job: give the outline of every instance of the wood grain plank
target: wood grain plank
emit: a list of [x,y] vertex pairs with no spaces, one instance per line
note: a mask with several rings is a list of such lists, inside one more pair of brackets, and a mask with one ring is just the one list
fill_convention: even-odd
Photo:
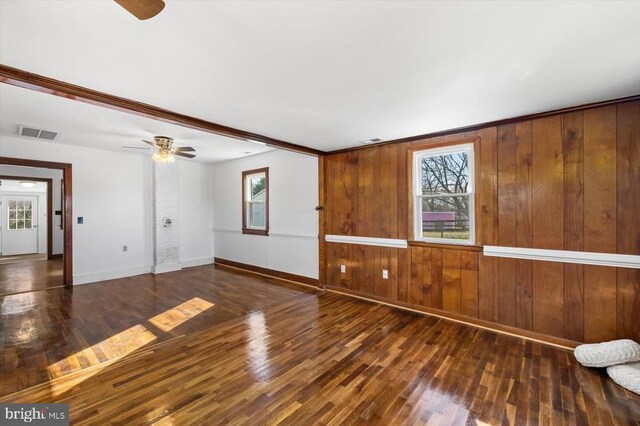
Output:
[[[617,214],[617,252],[623,254],[640,255],[640,216],[638,209],[640,202],[640,101],[628,104],[618,105],[617,110]],[[618,269],[617,338],[630,338],[640,342],[640,270]]]
[[532,166],[533,188],[533,247],[547,249],[564,249],[564,183],[562,135],[562,119],[558,115],[546,118],[536,120],[532,122],[533,140],[533,161]]
[[438,309],[444,309],[443,302],[443,250],[441,249],[431,248],[431,260],[430,264],[431,274],[431,307]]
[[397,152],[397,210],[398,230],[397,239],[409,239],[409,228],[411,225],[411,221],[408,221],[408,213],[409,205],[408,194],[410,189],[410,185],[408,175],[408,144],[406,143],[396,144]]
[[432,274],[433,250],[429,248],[422,248],[422,263],[423,271],[421,285],[421,306],[431,307],[433,298],[434,297],[433,292],[432,279],[433,281]]
[[518,259],[516,262],[516,296],[515,309],[516,313],[515,326],[527,330],[533,330],[533,261]]
[[532,218],[533,211],[532,204],[532,172],[533,150],[532,146],[533,142],[532,123],[530,120],[525,122],[516,124],[516,229],[516,247],[522,247],[531,248],[533,239]]
[[[564,234],[564,246],[566,250],[584,251],[584,112],[579,111],[563,115],[564,184],[565,197],[564,212],[565,223]],[[564,313],[564,333],[566,338],[578,341],[582,341],[584,337],[584,270],[583,265],[573,264],[565,264],[564,269],[565,294]]]
[[615,268],[604,267],[600,266],[584,265],[584,341],[588,343],[607,341],[615,338],[617,325],[617,299],[616,295],[617,291],[617,273]]
[[486,256],[480,254],[478,259],[479,267],[479,287],[478,291],[479,309],[479,318],[488,321],[495,321],[494,314],[494,304],[497,303],[494,299],[494,266],[495,258]]
[[[616,164],[617,160],[616,149],[616,107],[613,106],[584,111],[584,251],[615,253],[617,249],[617,219]],[[588,343],[614,338],[616,334],[617,322],[616,308],[617,302],[617,275],[615,269],[603,267],[584,266],[584,338]]]
[[[516,193],[516,174],[517,156],[516,123],[498,127],[498,163],[497,167],[498,175],[498,245],[512,247],[516,246],[516,210],[517,206]],[[512,259],[500,258],[498,262],[499,295],[498,314],[500,323],[511,326],[515,326],[516,320],[516,261]]]
[[408,298],[409,290],[411,287],[411,249],[399,249],[398,252],[398,301],[403,302],[408,302]]
[[587,110],[584,114],[584,247],[585,251],[615,253],[617,249],[616,239],[617,235],[616,223],[617,219],[616,164],[616,106]]
[[422,261],[423,257],[423,248],[419,247],[410,247],[411,255],[411,283],[408,302],[415,305],[422,305],[422,294],[423,272],[423,268],[424,262]]
[[399,180],[404,180],[404,178],[399,177],[398,170],[398,154],[397,147],[390,144],[387,148],[389,160],[389,175],[388,192],[389,198],[388,202],[389,208],[389,238],[398,238],[399,232],[399,220],[398,199],[402,197],[397,196],[402,193],[399,183]]
[[[533,147],[532,173],[533,219],[533,248],[564,249],[564,180],[562,134],[562,117],[552,116],[532,121]],[[534,331],[557,336],[563,336],[564,304],[564,272],[562,264],[547,262],[534,262],[532,268],[533,285],[532,308],[532,323]]]
[[563,284],[562,286],[564,271],[562,263],[535,261],[533,265],[533,331],[559,337],[562,337],[564,332],[563,325],[564,312],[563,307],[564,299]]
[[478,135],[480,138],[480,157],[479,161],[480,177],[478,184],[479,211],[477,215],[477,221],[479,241],[479,245],[494,245],[495,237],[497,230],[496,222],[497,218],[497,151],[496,146],[497,128],[489,128],[478,131]]
[[461,313],[461,296],[462,292],[461,283],[460,251],[456,250],[442,250],[442,307],[446,312]]

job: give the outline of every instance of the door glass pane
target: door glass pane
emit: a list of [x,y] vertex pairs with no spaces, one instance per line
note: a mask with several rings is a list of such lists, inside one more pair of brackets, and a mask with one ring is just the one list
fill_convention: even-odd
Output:
[[25,229],[32,229],[32,221],[30,219],[26,219],[28,220],[25,220]]
[[16,211],[14,210],[9,210],[9,219],[16,219]]
[[14,230],[16,229],[16,220],[14,219],[9,219],[9,229]]
[[24,229],[24,220],[19,218],[16,223],[17,223],[16,229]]

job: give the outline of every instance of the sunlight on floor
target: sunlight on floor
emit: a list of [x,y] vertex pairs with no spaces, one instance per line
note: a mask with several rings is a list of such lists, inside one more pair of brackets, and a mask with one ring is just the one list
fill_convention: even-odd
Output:
[[169,331],[215,305],[197,297],[194,298],[150,319],[148,321],[161,330],[165,332]]
[[112,336],[96,344],[91,346],[49,366],[48,370],[52,378],[57,378],[75,371],[83,369],[88,365],[95,365],[104,362],[122,358],[149,343],[158,337],[145,327],[139,324],[126,330]]

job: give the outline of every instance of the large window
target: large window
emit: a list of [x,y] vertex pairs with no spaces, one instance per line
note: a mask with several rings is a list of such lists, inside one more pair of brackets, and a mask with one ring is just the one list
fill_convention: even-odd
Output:
[[474,244],[474,175],[473,144],[466,144],[437,148],[414,152],[413,174],[414,178],[413,186],[414,202],[414,236],[416,240],[435,242],[461,244]]
[[261,235],[268,235],[269,221],[269,195],[268,168],[252,170],[243,172],[242,176],[243,182],[243,233]]

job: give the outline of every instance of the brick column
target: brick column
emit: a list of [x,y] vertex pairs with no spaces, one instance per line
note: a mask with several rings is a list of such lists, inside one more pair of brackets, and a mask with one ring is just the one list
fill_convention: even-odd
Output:
[[153,189],[154,241],[154,251],[152,271],[155,274],[180,270],[179,253],[178,205],[179,201],[178,166],[177,162],[169,163],[153,162]]

